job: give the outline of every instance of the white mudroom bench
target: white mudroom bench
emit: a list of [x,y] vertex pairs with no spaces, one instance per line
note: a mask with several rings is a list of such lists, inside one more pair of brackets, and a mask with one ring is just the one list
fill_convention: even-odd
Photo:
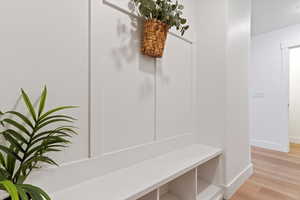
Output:
[[198,144],[197,144],[178,150],[169,153],[137,164],[130,167],[119,170],[100,177],[95,178],[53,194],[52,193],[53,200],[219,200],[223,199],[222,176],[222,159],[221,161],[222,150],[220,149]]

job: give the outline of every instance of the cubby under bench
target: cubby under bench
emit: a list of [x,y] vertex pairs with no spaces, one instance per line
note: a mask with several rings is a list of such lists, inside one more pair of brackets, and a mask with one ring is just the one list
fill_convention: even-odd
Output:
[[53,195],[53,200],[132,200],[223,200],[222,175],[221,159],[222,149],[196,144],[191,146],[139,163],[130,167],[113,172],[104,176],[93,179],[67,189],[59,192]]

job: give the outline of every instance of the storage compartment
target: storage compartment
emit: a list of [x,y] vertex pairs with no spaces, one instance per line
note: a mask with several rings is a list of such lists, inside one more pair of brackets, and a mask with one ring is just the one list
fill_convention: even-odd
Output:
[[159,191],[160,200],[196,200],[196,170],[193,170],[181,176],[167,184],[160,188]]
[[158,190],[156,190],[138,199],[139,200],[158,200]]
[[221,161],[220,156],[209,161],[202,165],[197,168],[197,200],[218,200],[223,199],[223,188],[221,187],[221,183],[223,182],[221,174],[222,174],[221,163],[220,164]]

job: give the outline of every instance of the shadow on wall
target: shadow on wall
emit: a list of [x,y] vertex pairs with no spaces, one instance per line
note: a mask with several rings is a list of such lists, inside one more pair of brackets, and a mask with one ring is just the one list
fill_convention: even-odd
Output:
[[[127,15],[130,19],[130,23],[123,23],[121,19],[118,19],[117,23],[116,32],[119,39],[118,46],[113,48],[111,52],[113,58],[115,63],[114,66],[119,72],[123,71],[125,67],[134,67],[138,66],[138,71],[150,75],[145,77],[142,83],[139,88],[138,94],[140,100],[145,100],[153,96],[154,90],[154,83],[153,85],[155,74],[156,74],[155,59],[147,56],[143,55],[140,50],[142,37],[143,33],[143,19],[139,18],[134,15],[134,5],[129,2],[128,7],[129,13],[126,12],[117,8],[115,8]],[[139,63],[134,63],[136,61]]]
[[132,2],[128,2],[128,7],[129,13],[123,12],[125,11],[119,10],[128,16],[130,20],[130,25],[122,23],[121,19],[118,19],[116,30],[118,36],[120,41],[119,42],[120,45],[112,50],[112,54],[115,59],[115,65],[118,70],[122,70],[124,63],[132,63],[139,55],[139,61],[144,63],[139,63],[140,70],[144,72],[154,74],[153,66],[144,68],[144,65],[148,66],[147,64],[148,62],[153,63],[154,59],[143,55],[140,52],[140,48],[142,35],[143,25],[143,19],[139,18],[134,15],[135,11],[134,10],[134,6]]

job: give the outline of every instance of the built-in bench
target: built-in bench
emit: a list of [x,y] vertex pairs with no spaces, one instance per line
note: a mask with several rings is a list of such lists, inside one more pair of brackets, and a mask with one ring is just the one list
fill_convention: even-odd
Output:
[[223,188],[221,187],[222,173],[220,159],[222,153],[221,149],[196,144],[189,147],[182,149],[139,163],[128,168],[122,169],[106,175],[92,179],[77,185],[56,193],[52,195],[53,200],[141,200],[219,200],[223,199]]

